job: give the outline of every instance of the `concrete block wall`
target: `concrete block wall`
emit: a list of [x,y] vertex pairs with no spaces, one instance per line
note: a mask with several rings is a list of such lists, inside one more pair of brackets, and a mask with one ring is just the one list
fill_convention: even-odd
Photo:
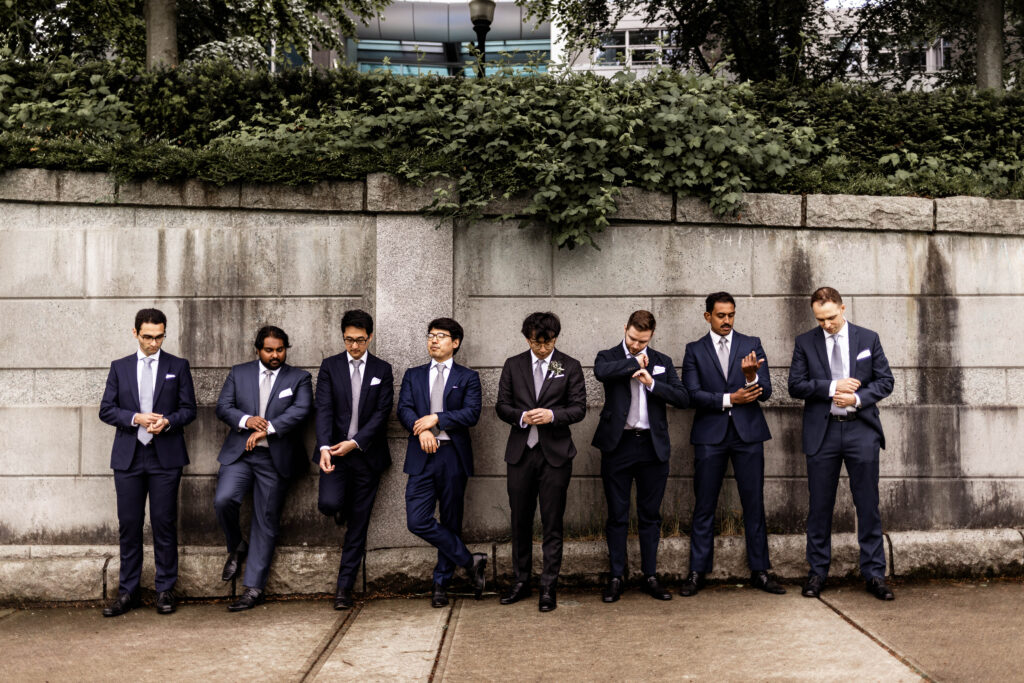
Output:
[[[738,217],[718,219],[699,200],[628,190],[613,224],[598,239],[601,249],[557,250],[540,229],[493,221],[454,224],[418,214],[439,186],[413,188],[381,174],[356,183],[324,183],[309,188],[136,184],[116,186],[106,175],[23,170],[0,174],[0,546],[107,545],[117,542],[114,491],[108,463],[112,429],[99,422],[96,411],[110,360],[134,352],[130,330],[135,309],[155,304],[169,314],[167,350],[191,359],[201,409],[187,435],[193,464],[186,469],[180,508],[181,543],[202,548],[221,544],[212,508],[219,445],[226,430],[212,410],[229,365],[251,359],[251,336],[265,322],[282,326],[293,338],[289,361],[314,373],[323,357],[341,351],[340,314],[354,305],[373,311],[377,326],[374,351],[394,364],[396,377],[425,359],[424,327],[436,315],[455,315],[468,332],[459,360],[481,371],[486,402],[475,436],[478,474],[468,486],[466,532],[473,542],[501,542],[508,537],[508,509],[502,452],[507,428],[492,411],[503,358],[526,348],[518,331],[522,318],[533,310],[554,310],[564,322],[559,347],[587,366],[589,404],[598,408],[602,391],[588,370],[597,351],[617,343],[629,312],[648,307],[660,321],[653,345],[681,363],[684,344],[705,333],[703,298],[710,291],[728,289],[738,300],[737,330],[762,337],[776,390],[767,411],[774,438],[767,446],[766,481],[769,529],[799,534],[806,512],[805,464],[799,448],[799,404],[787,398],[786,377],[794,336],[813,325],[806,296],[818,285],[829,284],[844,292],[851,321],[878,330],[896,376],[896,392],[881,406],[889,444],[882,461],[882,513],[887,531],[1024,526],[1024,462],[1021,451],[1024,362],[1016,353],[1024,319],[1024,201],[752,195]],[[589,446],[598,413],[594,409],[574,431],[580,450],[569,495],[568,527],[579,536],[601,535],[605,507],[599,480],[599,454]],[[382,485],[369,538],[373,549],[418,547],[404,525],[403,431],[390,425],[395,464]],[[315,510],[317,476],[313,466],[291,489],[283,517],[283,546],[333,546],[339,542],[338,530]],[[667,531],[688,528],[692,499],[689,411],[673,411],[671,480],[663,509]],[[841,488],[836,530],[854,530],[850,494]],[[734,486],[727,482],[719,505],[723,518],[740,511]]]

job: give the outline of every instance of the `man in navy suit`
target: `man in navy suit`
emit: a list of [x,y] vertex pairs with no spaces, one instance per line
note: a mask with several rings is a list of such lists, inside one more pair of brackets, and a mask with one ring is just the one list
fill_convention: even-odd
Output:
[[653,314],[643,309],[632,313],[624,329],[624,340],[610,349],[599,352],[594,363],[594,375],[604,386],[605,402],[592,443],[602,452],[601,471],[608,511],[606,534],[609,551],[610,577],[601,599],[607,603],[616,602],[621,596],[626,567],[627,531],[632,483],[636,481],[636,503],[644,592],[659,600],[670,600],[672,596],[660,583],[656,575],[657,553],[660,540],[661,508],[669,471],[670,445],[666,412],[666,404],[685,409],[689,404],[689,397],[676,372],[671,358],[649,347],[656,325]]
[[789,393],[794,398],[803,399],[803,449],[807,458],[809,505],[807,525],[807,556],[809,575],[801,593],[807,597],[819,597],[830,567],[832,518],[841,467],[845,464],[856,511],[861,570],[866,582],[866,589],[879,599],[890,600],[894,597],[885,580],[886,564],[879,506],[879,451],[885,444],[877,403],[892,392],[894,379],[877,334],[844,320],[845,306],[838,291],[822,286],[811,295],[811,307],[819,327],[797,337],[788,382]]
[[[437,318],[427,328],[427,350],[432,360],[427,364],[409,369],[404,374],[396,413],[402,426],[410,432],[403,471],[409,475],[405,494],[408,530],[438,548],[438,560],[433,573],[432,607],[445,607],[448,603],[447,588],[456,566],[465,566],[478,600],[485,586],[486,554],[470,552],[460,537],[463,519],[464,495],[467,480],[473,473],[473,455],[469,429],[479,420],[482,398],[478,373],[452,361],[464,337],[463,327],[451,318]],[[439,507],[440,521],[434,518],[435,505]]]
[[[287,365],[288,334],[276,326],[264,326],[257,333],[254,345],[258,359],[231,367],[218,399],[216,415],[231,428],[218,455],[220,466],[214,504],[218,520],[226,538],[228,556],[222,574],[222,580],[229,581],[237,577],[241,563],[245,562],[244,592],[227,610],[234,612],[249,610],[265,601],[265,588],[278,534],[280,513],[290,478],[302,471],[305,461],[302,428],[312,408],[312,387],[309,372]],[[248,543],[243,538],[239,521],[239,510],[244,497],[251,489],[253,496],[253,513]]]
[[334,609],[343,610],[353,606],[352,591],[360,563],[365,551],[367,530],[381,475],[392,464],[387,438],[387,425],[394,400],[394,383],[391,365],[369,353],[367,349],[373,338],[373,318],[363,310],[350,310],[343,314],[341,325],[346,351],[324,359],[319,370],[316,395],[316,430],[319,449],[314,458],[320,469],[318,509],[341,525],[347,523],[338,575]]
[[102,611],[105,617],[118,616],[139,605],[140,578],[143,558],[143,529],[147,496],[149,500],[156,572],[155,586],[157,593],[156,610],[161,615],[175,612],[174,587],[178,577],[177,502],[182,469],[189,461],[182,429],[196,418],[196,399],[188,361],[160,350],[166,335],[166,316],[158,309],[142,309],[136,315],[133,334],[139,345],[138,352],[112,362],[98,415],[102,421],[117,428],[111,455],[117,501],[120,549],[120,568],[118,597]]
[[734,331],[735,301],[727,292],[717,292],[707,296],[704,317],[710,326],[710,333],[686,345],[683,366],[683,380],[695,410],[690,439],[695,451],[694,480],[695,506],[692,523],[689,573],[680,590],[681,596],[693,596],[704,586],[705,576],[713,567],[714,533],[714,515],[726,468],[731,459],[742,506],[748,559],[752,586],[770,593],[782,594],[786,591],[767,573],[770,568],[763,497],[764,458],[763,442],[772,438],[759,403],[771,397],[772,390],[767,360],[759,338],[747,336]]

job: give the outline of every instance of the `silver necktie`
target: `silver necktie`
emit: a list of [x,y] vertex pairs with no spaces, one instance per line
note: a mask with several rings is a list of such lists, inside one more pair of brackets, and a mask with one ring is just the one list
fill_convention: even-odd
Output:
[[635,429],[640,419],[640,405],[642,388],[639,380],[634,377],[631,381],[631,401],[626,423],[627,428]]
[[[445,379],[444,375],[446,367],[444,364],[439,363],[435,366],[436,370],[436,376],[431,390],[430,401],[430,409],[432,414],[440,415],[444,409],[444,393]],[[448,439],[447,435],[437,427],[435,427],[435,436],[439,439]]]
[[[841,351],[838,339],[838,335],[832,335],[833,346],[830,361],[830,369],[833,380],[845,379],[845,374],[842,359]],[[838,407],[832,402],[830,409],[830,413],[834,415],[848,415],[847,409]]]
[[[538,359],[535,364],[534,379],[535,396],[538,400],[542,389],[544,380],[543,363],[543,359]],[[527,440],[527,446],[531,448],[535,446],[539,441],[539,434],[537,425],[531,425]]]
[[360,367],[363,361],[360,359],[353,359],[351,362],[352,366],[351,379],[352,407],[351,418],[347,436],[348,439],[352,439],[358,431],[358,421],[359,405],[361,390],[361,376]]
[[[139,389],[140,399],[140,410],[143,414],[153,412],[154,389],[152,364],[155,359],[152,357],[144,357]],[[148,445],[152,440],[154,435],[146,431],[145,426],[139,425],[137,432],[137,438],[144,445]]]
[[721,368],[722,368],[723,376],[728,377],[729,353],[727,337],[722,336],[720,339],[718,346],[718,356]]
[[[260,384],[259,390],[260,396],[260,404],[259,417],[266,418],[266,410],[270,399],[272,386],[272,370],[263,370],[263,378]],[[258,441],[256,445],[262,447],[268,447],[268,440],[264,437]]]

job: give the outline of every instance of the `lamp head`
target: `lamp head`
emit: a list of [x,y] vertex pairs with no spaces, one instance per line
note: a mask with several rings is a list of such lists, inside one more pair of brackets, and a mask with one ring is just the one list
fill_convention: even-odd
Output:
[[496,4],[494,0],[470,0],[469,5],[471,20],[475,27],[478,24],[483,23],[489,26],[493,21]]

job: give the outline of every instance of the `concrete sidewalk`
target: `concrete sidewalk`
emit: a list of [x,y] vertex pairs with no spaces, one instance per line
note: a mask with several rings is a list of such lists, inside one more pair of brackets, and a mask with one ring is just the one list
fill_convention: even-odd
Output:
[[480,601],[458,598],[446,609],[432,609],[425,597],[370,599],[348,612],[334,612],[326,600],[280,600],[241,614],[228,614],[223,603],[184,603],[175,615],[161,618],[148,606],[115,619],[104,619],[97,607],[0,610],[0,680],[15,681],[130,679],[134,681],[217,680],[378,680],[382,681],[475,680],[920,680],[1024,680],[1020,664],[1020,639],[1024,629],[1024,583],[1018,580],[989,582],[931,582],[895,584],[897,600],[884,604],[863,591],[860,583],[828,588],[820,600],[806,600],[792,584],[786,596],[772,596],[733,584],[713,586],[694,598],[658,602],[632,589],[616,604],[604,605],[597,591],[562,592],[556,612],[540,615],[535,599],[502,607],[492,593]]

